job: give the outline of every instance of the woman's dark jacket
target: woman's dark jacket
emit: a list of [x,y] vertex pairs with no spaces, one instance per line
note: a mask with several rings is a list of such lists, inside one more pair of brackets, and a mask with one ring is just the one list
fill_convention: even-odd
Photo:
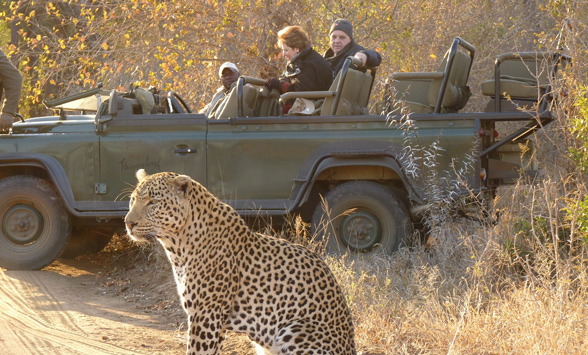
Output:
[[317,52],[311,47],[307,47],[301,51],[294,57],[292,61],[288,63],[286,70],[282,75],[280,79],[290,83],[285,92],[315,91],[321,91],[329,89],[333,80],[333,76],[330,64]]
[[336,55],[335,55],[333,50],[330,48],[324,53],[324,57],[330,64],[333,71],[333,75],[336,76],[341,69],[346,58],[350,56],[354,56],[356,53],[361,52],[365,54],[367,58],[366,67],[376,67],[380,65],[382,61],[382,57],[377,51],[373,50],[368,50],[353,41],[347,45]]

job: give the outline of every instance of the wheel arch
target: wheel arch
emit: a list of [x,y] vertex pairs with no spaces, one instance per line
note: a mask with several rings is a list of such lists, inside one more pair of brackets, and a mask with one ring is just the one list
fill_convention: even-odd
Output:
[[422,204],[424,200],[421,196],[419,186],[403,172],[402,165],[395,155],[390,152],[379,152],[371,155],[364,154],[356,157],[351,156],[343,157],[336,154],[327,156],[317,162],[312,174],[298,193],[296,208],[302,210],[314,211],[319,199],[313,198],[313,194],[319,194],[327,191],[345,182],[361,180],[368,181],[374,181],[387,187],[401,198],[410,210],[410,203]]
[[11,176],[20,175],[26,175],[39,177],[53,184],[59,196],[70,214],[74,216],[78,215],[75,206],[75,201],[73,193],[66,174],[61,165],[55,158],[43,154],[33,153],[11,153],[7,154],[0,154],[0,180]]

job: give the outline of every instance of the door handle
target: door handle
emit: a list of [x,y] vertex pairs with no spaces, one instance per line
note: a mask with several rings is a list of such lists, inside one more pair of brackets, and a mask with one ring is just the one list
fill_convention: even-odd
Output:
[[175,147],[174,152],[180,154],[197,153],[197,149],[193,148],[185,147],[181,147],[183,148],[176,148]]

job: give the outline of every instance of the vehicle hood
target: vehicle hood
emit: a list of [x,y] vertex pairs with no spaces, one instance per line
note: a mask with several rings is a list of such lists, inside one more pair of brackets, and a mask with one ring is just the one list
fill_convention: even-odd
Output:
[[19,134],[50,133],[76,133],[95,132],[95,127],[94,122],[95,114],[89,115],[68,115],[67,117],[53,116],[45,116],[26,119],[25,122],[16,122],[13,124],[12,135]]

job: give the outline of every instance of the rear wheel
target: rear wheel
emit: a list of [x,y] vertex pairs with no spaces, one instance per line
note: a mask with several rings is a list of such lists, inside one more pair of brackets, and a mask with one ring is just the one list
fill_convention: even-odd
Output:
[[325,241],[327,253],[343,254],[349,251],[354,253],[371,255],[376,253],[391,254],[401,246],[412,231],[412,226],[407,209],[399,197],[383,185],[369,181],[354,181],[341,184],[330,191],[325,195],[326,206],[320,205],[316,208],[312,221],[313,231]]
[[51,184],[39,178],[28,176],[13,176],[0,181],[0,266],[9,269],[31,270],[44,268],[60,256],[68,240],[70,233],[70,221],[69,216],[61,200]]

